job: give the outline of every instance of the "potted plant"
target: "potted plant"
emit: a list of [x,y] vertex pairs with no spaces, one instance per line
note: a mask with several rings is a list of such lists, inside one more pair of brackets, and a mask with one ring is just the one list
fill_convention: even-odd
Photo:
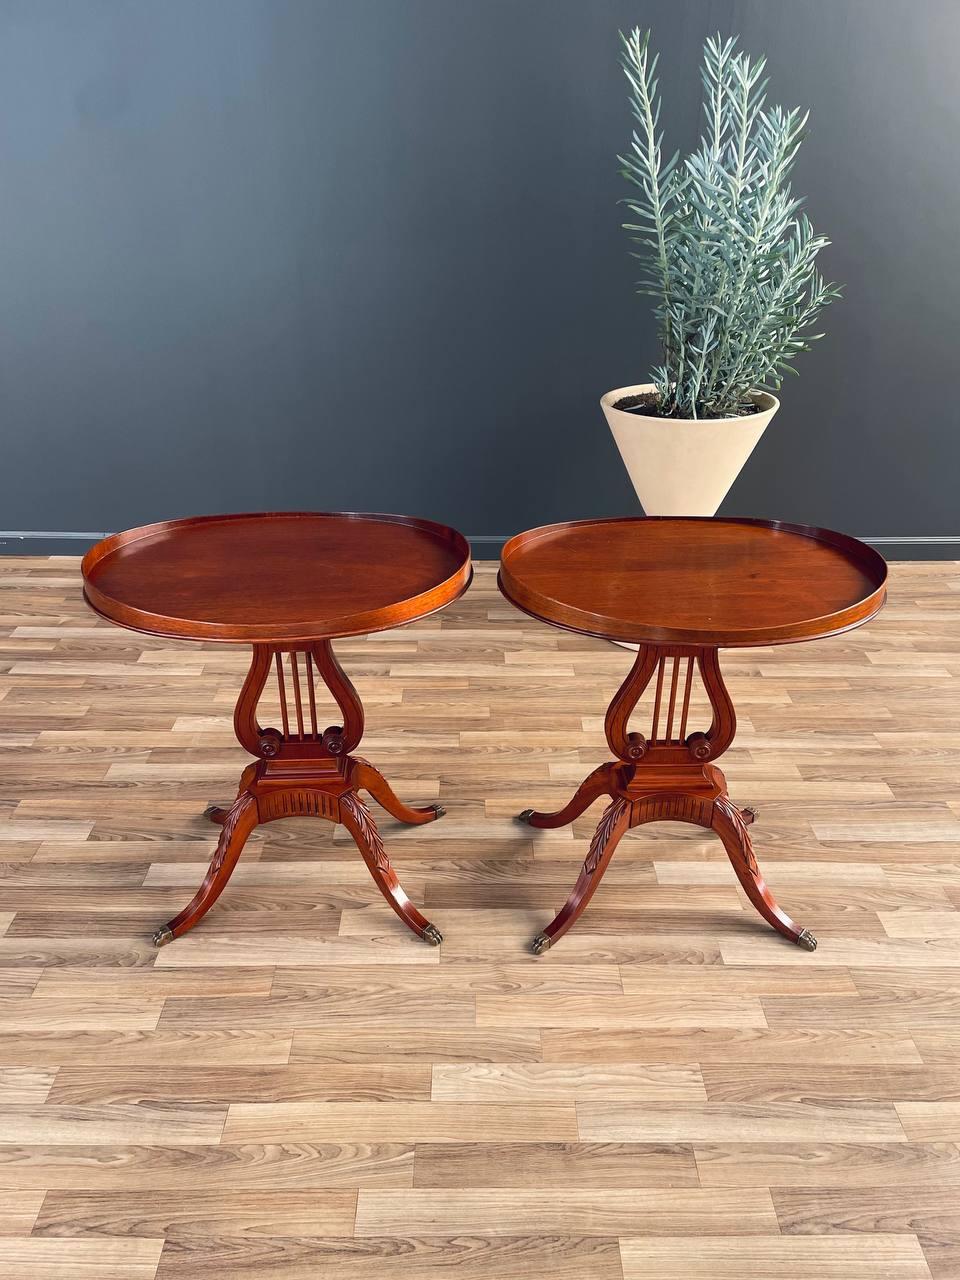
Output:
[[647,515],[713,515],[780,405],[774,394],[795,356],[821,335],[809,332],[822,308],[840,294],[816,269],[817,254],[830,241],[815,233],[789,183],[808,114],[765,104],[764,58],[754,60],[737,49],[737,39],[707,39],[702,74],[706,123],[698,149],[681,161],[678,153],[662,162],[656,55],[649,56],[650,32],[619,33],[635,125],[629,155],[620,158],[623,175],[638,189],[625,201],[635,219],[627,224],[644,269],[637,291],[654,297],[663,360],[648,382],[607,392],[600,403],[641,503]]

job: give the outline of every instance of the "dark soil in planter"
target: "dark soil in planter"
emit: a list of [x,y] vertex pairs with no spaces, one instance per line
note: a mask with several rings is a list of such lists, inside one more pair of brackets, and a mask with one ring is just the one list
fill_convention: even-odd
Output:
[[[659,399],[655,392],[644,392],[623,397],[612,405],[615,409],[639,415],[670,420],[689,420],[674,414],[664,414],[660,412],[660,404]],[[741,408],[741,416],[761,411],[761,407],[753,401]]]

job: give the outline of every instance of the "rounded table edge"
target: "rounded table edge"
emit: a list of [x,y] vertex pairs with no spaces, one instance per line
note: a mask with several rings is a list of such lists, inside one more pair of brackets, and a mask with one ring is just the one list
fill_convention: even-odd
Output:
[[[388,513],[352,512],[283,511],[234,513],[183,518],[139,526],[106,536],[86,552],[81,563],[84,599],[94,612],[108,621],[131,631],[172,639],[241,644],[305,644],[384,631],[430,616],[462,596],[474,578],[469,540],[455,528],[425,518]],[[259,624],[225,624],[173,618],[130,606],[100,591],[89,574],[103,558],[122,547],[172,528],[271,516],[282,517],[334,517],[402,524],[436,535],[456,548],[462,558],[455,572],[425,591],[392,605],[344,616],[342,625],[335,620],[320,624],[265,628]]]
[[[782,521],[743,517],[652,516],[648,517],[621,516],[559,522],[520,532],[503,544],[497,585],[508,600],[530,616],[560,628],[608,640],[689,648],[744,648],[821,639],[846,632],[871,620],[885,604],[888,566],[881,554],[861,540],[834,530]],[[766,528],[773,532],[786,532],[818,541],[842,550],[877,582],[872,592],[846,608],[800,622],[758,629],[730,631],[649,627],[642,629],[611,625],[609,619],[546,597],[528,589],[511,573],[508,558],[524,546],[543,537],[572,528],[605,524],[634,523],[640,520],[687,522],[718,522]]]

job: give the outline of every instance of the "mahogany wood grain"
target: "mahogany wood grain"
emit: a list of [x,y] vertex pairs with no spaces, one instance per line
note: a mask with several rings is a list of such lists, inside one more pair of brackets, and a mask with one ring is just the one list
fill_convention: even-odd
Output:
[[883,606],[887,568],[880,554],[852,537],[831,531],[773,521],[692,517],[624,517],[549,525],[518,534],[507,542],[502,553],[500,583],[505,596],[527,613],[567,629],[627,642],[725,648],[788,642],[832,635],[868,620]]
[[82,563],[86,599],[98,613],[128,628],[178,638],[274,644],[350,636],[383,630],[431,614],[465,591],[471,576],[469,547],[461,533],[431,521],[387,514],[283,512],[192,517],[140,527],[106,538],[88,552]]
[[[432,522],[401,516],[348,513],[267,513],[248,515],[199,517],[147,526],[107,538],[89,552],[82,563],[85,599],[98,613],[125,627],[172,637],[253,644],[251,665],[237,700],[233,723],[239,743],[259,761],[245,769],[232,807],[211,806],[206,814],[222,831],[206,876],[191,902],[153,936],[158,947],[191,930],[214,904],[229,881],[249,834],[260,824],[291,816],[316,816],[341,823],[349,830],[379,890],[409,928],[435,946],[442,940],[440,933],[410,901],[393,871],[376,823],[357,793],[364,788],[397,820],[419,825],[444,815],[442,805],[415,808],[402,803],[382,775],[366,761],[352,756],[364,732],[364,711],[358,694],[333,652],[329,638],[376,631],[426,616],[463,594],[471,578],[470,548],[460,533]],[[321,730],[317,717],[315,678],[321,678],[341,711],[343,723]],[[276,680],[281,726],[260,726],[257,707],[269,680]]]
[[[534,952],[543,953],[572,927],[595,892],[622,836],[631,828],[651,821],[677,820],[715,831],[749,900],[764,919],[788,939],[811,951],[817,940],[779,908],[757,865],[748,828],[757,815],[730,800],[723,774],[713,763],[734,741],[737,717],[719,667],[718,648],[778,643],[832,635],[868,620],[884,605],[886,564],[878,554],[854,539],[828,531],[767,521],[660,517],[580,521],[520,533],[504,547],[498,584],[506,598],[529,614],[566,629],[639,643],[635,663],[609,705],[605,720],[606,739],[617,760],[594,769],[567,805],[552,814],[525,809],[518,818],[533,827],[554,828],[571,823],[602,795],[610,797],[575,885],[555,919],[532,942]],[[712,710],[711,724],[688,733],[695,678],[701,682]],[[647,736],[628,727],[638,703],[650,683],[655,685],[650,732]]]

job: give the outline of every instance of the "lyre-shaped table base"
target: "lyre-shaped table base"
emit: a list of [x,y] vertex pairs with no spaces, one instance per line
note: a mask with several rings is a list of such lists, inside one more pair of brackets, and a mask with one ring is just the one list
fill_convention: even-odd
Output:
[[[797,945],[812,951],[818,944],[810,931],[797,925],[777,904],[757,865],[748,828],[756,818],[755,810],[738,807],[729,797],[723,772],[711,762],[732,744],[736,727],[735,711],[720,672],[717,649],[641,645],[634,666],[609,706],[605,721],[606,738],[618,759],[600,766],[586,778],[568,804],[553,814],[524,809],[518,820],[537,828],[557,828],[571,823],[601,796],[609,797],[575,886],[554,920],[532,941],[533,952],[542,954],[571,928],[592,898],[625,831],[648,822],[674,819],[715,831],[722,841],[738,879],[753,906],[771,926]],[[686,734],[694,676],[698,670],[714,714],[708,731]],[[629,717],[654,675],[656,679],[651,737],[628,731]]]
[[[376,884],[389,904],[411,930],[433,946],[442,943],[442,935],[409,900],[394,873],[375,821],[357,793],[365,789],[390,815],[407,824],[432,823],[446,811],[438,804],[416,809],[401,802],[379,770],[352,753],[362,737],[364,721],[360,699],[326,641],[299,648],[255,645],[250,669],[237,703],[233,724],[240,743],[260,760],[243,771],[236,801],[228,808],[210,806],[205,815],[222,826],[219,841],[205,878],[191,902],[153,936],[155,945],[162,946],[192,929],[212,907],[227,884],[248,837],[257,825],[290,816],[314,816],[341,823],[349,830]],[[283,730],[259,727],[256,708],[272,668],[276,672]],[[314,668],[333,695],[343,715],[344,725],[318,730]],[[292,687],[294,706],[287,704],[287,677]],[[301,689],[301,658],[306,690]],[[285,679],[285,657],[290,665]]]

